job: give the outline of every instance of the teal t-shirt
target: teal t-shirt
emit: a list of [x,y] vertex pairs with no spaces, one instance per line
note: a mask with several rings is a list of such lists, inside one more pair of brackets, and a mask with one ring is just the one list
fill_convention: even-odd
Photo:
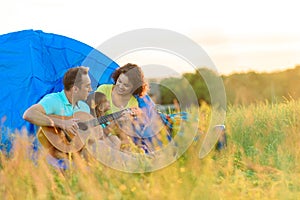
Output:
[[90,113],[90,109],[88,105],[84,102],[83,101],[79,101],[76,106],[73,107],[71,103],[68,100],[65,94],[64,89],[63,91],[55,93],[48,94],[41,99],[38,103],[38,104],[42,105],[47,115],[52,115],[67,116],[71,116],[76,112],[80,112],[78,111]]

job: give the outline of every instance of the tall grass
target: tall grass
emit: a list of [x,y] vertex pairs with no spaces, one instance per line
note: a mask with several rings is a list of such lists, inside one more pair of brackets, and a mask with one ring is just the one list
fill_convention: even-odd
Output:
[[[205,134],[200,134],[200,139],[194,141],[187,151],[174,163],[158,171],[140,174],[133,174],[117,171],[105,166],[98,161],[92,160],[88,163],[79,158],[74,160],[75,166],[63,172],[54,168],[47,163],[43,150],[39,151],[38,155],[32,154],[30,145],[32,139],[21,135],[17,137],[13,156],[8,158],[1,154],[0,167],[0,199],[206,199],[300,199],[300,166],[299,162],[300,146],[300,121],[298,117],[300,113],[300,102],[293,101],[280,104],[272,104],[264,103],[243,107],[228,107],[226,122],[228,144],[227,148],[220,151],[213,151],[203,159],[198,158],[200,148]],[[205,132],[209,124],[210,109],[204,104],[201,110],[199,132]],[[36,156],[35,163],[31,159]]]

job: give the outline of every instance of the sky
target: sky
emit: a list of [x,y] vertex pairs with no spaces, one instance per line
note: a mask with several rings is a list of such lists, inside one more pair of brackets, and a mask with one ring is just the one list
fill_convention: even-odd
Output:
[[[229,74],[237,72],[257,71],[262,72],[270,72],[294,67],[300,63],[300,44],[299,7],[296,1],[289,0],[279,1],[254,0],[248,1],[228,0],[224,1],[210,0],[203,1],[199,0],[192,1],[160,0],[145,1],[137,0],[118,1],[114,0],[105,1],[95,0],[10,0],[0,2],[0,34],[28,29],[41,30],[45,32],[63,35],[78,40],[95,48],[111,38],[122,33],[138,29],[149,28],[164,29],[174,31],[187,37],[202,47],[214,64],[220,74]],[[127,62],[132,62],[143,65],[155,64],[154,70],[161,69],[160,75],[164,74],[168,67],[175,68],[177,73],[194,68],[187,62],[173,55],[169,55],[165,52],[152,52],[140,50],[120,58],[116,62],[121,65]],[[158,66],[167,66],[164,70]]]

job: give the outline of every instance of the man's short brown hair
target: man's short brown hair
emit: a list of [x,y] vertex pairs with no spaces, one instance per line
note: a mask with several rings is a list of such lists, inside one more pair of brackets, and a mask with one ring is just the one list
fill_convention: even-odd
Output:
[[64,89],[67,91],[69,91],[74,85],[78,87],[81,87],[82,81],[82,76],[88,74],[89,69],[88,67],[80,66],[78,67],[70,68],[65,74],[63,79]]

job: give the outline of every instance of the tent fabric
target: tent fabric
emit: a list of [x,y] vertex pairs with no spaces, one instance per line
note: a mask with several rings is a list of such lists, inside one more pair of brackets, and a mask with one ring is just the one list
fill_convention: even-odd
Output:
[[49,93],[61,91],[63,88],[62,79],[65,72],[70,68],[82,65],[89,67],[93,91],[99,84],[106,83],[112,83],[110,76],[114,70],[119,66],[105,55],[93,48],[81,42],[64,36],[51,33],[46,33],[40,30],[24,30],[22,31],[14,32],[3,35],[0,35],[0,78],[1,82],[0,89],[0,111],[1,143],[0,149],[7,148],[10,134],[19,131],[25,127],[29,134],[34,134],[35,130],[33,125],[23,120],[22,115],[27,108],[36,103],[45,95]]

